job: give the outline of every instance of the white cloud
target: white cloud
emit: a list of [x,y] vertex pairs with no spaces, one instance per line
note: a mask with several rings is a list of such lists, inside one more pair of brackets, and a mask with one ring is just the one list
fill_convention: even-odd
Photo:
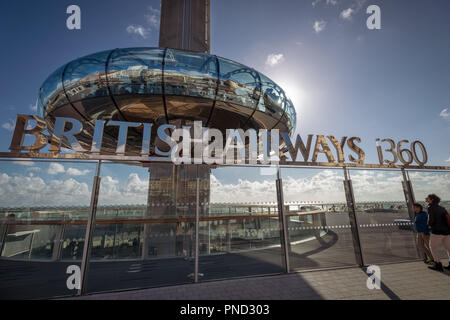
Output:
[[159,9],[156,9],[149,5],[148,9],[148,13],[144,15],[146,25],[134,24],[129,25],[126,29],[127,33],[134,34],[138,35],[143,38],[146,39],[149,33],[153,30],[155,30],[159,29],[160,25],[160,17],[161,13]]
[[[336,0],[326,0],[325,2],[327,6],[332,5],[330,6],[334,6],[338,4],[338,1]],[[314,7],[323,0],[315,0],[312,2],[312,6]]]
[[48,168],[47,173],[51,175],[55,175],[60,173],[64,173],[65,171],[65,169],[63,165],[59,163],[51,163]]
[[351,8],[349,8],[344,10],[340,13],[340,17],[345,20],[349,20],[348,21],[352,19],[352,15],[355,11]]
[[141,194],[147,195],[148,193],[148,179],[141,180],[137,173],[131,173],[128,178],[124,186],[121,191],[125,194],[128,195]]
[[76,176],[80,176],[88,174],[90,171],[91,170],[85,169],[86,170],[81,170],[74,168],[68,168],[66,172],[69,175]]
[[62,147],[61,148],[60,152],[63,153],[75,154],[76,152],[73,150],[68,148]]
[[275,183],[269,177],[267,180],[259,181],[251,181],[244,179],[238,179],[237,183],[231,183],[227,184],[220,181],[212,174],[210,177],[211,190],[210,195],[211,198],[210,203],[230,202],[250,202],[248,201],[257,202],[276,202],[276,194]]
[[118,180],[110,176],[106,176],[102,178],[99,196],[99,205],[146,205],[148,200],[148,178],[141,179],[137,173],[131,173],[123,184]]
[[355,0],[353,6],[351,7],[355,8],[355,11],[359,11],[365,4],[368,0]]
[[131,25],[126,28],[127,32],[131,34],[137,34],[141,36],[141,37],[145,39],[147,37],[147,33],[148,33],[147,29],[146,29],[140,25]]
[[450,173],[444,172],[410,172],[409,176],[412,182],[415,196],[416,200],[420,201],[424,201],[426,196],[431,193],[435,193],[439,196],[444,200],[450,200]]
[[4,128],[6,130],[11,132],[14,131],[15,125],[15,124],[14,120],[10,119],[9,120],[9,121],[3,124],[2,123],[2,128]]
[[442,118],[447,120],[448,118],[449,120],[450,114],[448,108],[446,108],[442,110],[440,114],[440,118],[441,116]]
[[33,176],[10,176],[5,173],[0,173],[0,207],[16,207],[39,206],[60,206],[64,205],[79,206],[85,206],[89,205],[90,199],[89,189],[87,183],[81,183],[73,179],[63,180],[65,181],[53,180],[46,182],[42,178]]
[[[72,178],[65,180],[45,180],[35,174],[31,176],[11,176],[6,173],[0,173],[0,207],[39,206],[88,206],[90,199],[90,184],[80,182]],[[343,186],[343,173],[339,170],[325,169],[309,175],[309,169],[284,169],[283,176],[284,197],[286,202],[301,201],[307,202],[318,201],[326,203],[345,203],[345,196]],[[235,203],[258,202],[276,202],[276,190],[274,177],[266,177],[262,180],[257,181],[241,178],[234,182],[222,182],[213,173],[210,178],[211,192],[211,203],[231,202]],[[401,184],[402,176],[400,172],[385,172],[365,170],[351,170],[351,176],[357,203],[379,201],[404,201],[404,197]],[[148,176],[141,177],[136,173],[130,173],[125,181],[109,176],[102,177],[99,198],[99,205],[146,205],[148,198]],[[409,172],[417,200],[424,199],[427,194],[436,193],[444,200],[450,199],[450,173]]]
[[151,28],[159,28],[160,24],[160,17],[161,13],[159,9],[156,9],[151,6],[149,6],[148,9],[149,10],[149,14],[146,14],[145,17],[147,22]]
[[[345,202],[345,196],[342,181],[344,177],[335,170],[324,170],[311,177],[294,177],[286,173],[283,178],[283,182],[284,198],[286,202],[299,201],[314,201]],[[246,179],[240,179],[235,183],[224,183],[220,181],[213,175],[211,175],[211,203],[230,202],[238,203],[241,202],[276,202],[276,189],[273,176],[261,181],[250,181]]]
[[32,161],[12,161],[12,163],[23,166],[32,166],[36,164]]
[[110,176],[103,176],[101,180],[101,188],[100,186],[101,193],[102,195],[101,200],[103,200],[103,195],[105,194],[109,194],[113,193],[117,191],[117,186],[119,183],[119,181],[115,179]]
[[37,109],[38,101],[36,101],[35,104],[31,104],[30,106],[30,110],[34,112],[37,112]]
[[327,22],[323,20],[319,20],[321,21],[315,21],[313,25],[314,30],[317,34],[321,32],[325,29]]
[[275,53],[267,55],[266,64],[267,65],[272,67],[280,63],[284,60],[284,55],[280,53],[278,54],[273,54]]
[[[74,178],[70,178],[65,180],[48,180],[38,176],[39,173],[34,172],[30,175],[31,172],[24,176],[11,176],[6,173],[0,173],[0,207],[46,206],[89,206],[91,194],[89,189],[91,184],[78,181]],[[141,178],[137,173],[131,173],[126,180],[119,181],[119,180],[110,176],[104,176],[101,181],[101,185],[99,193],[99,205],[147,205],[148,197],[148,177]],[[61,169],[58,165],[55,168]]]
[[[343,174],[337,170],[323,170],[310,176],[301,176],[301,168],[298,175],[295,169],[287,169],[283,175],[283,185],[285,202],[301,201],[308,202],[318,201],[326,203],[345,202],[345,195],[343,185]],[[400,172],[384,172],[364,170],[353,170],[351,174],[355,195],[356,202],[393,201],[404,201],[404,196],[402,188],[402,176]],[[218,180],[212,173],[211,178],[211,203],[232,202],[236,203],[243,202],[276,202],[276,196],[275,183],[272,177],[268,177],[264,180],[256,181],[241,179],[233,183],[225,183]],[[417,173],[410,173],[417,199],[428,193],[435,192],[441,194],[443,199],[450,199],[450,173],[439,174]]]

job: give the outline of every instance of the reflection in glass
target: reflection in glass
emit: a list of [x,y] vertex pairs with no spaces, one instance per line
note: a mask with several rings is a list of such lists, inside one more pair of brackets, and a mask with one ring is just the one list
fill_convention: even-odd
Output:
[[[167,122],[179,125],[190,125],[192,121],[201,121],[206,125],[217,128],[223,131],[230,128],[278,129],[291,132],[295,125],[295,111],[291,102],[280,87],[268,78],[251,68],[230,60],[203,53],[188,52],[166,48],[128,48],[100,52],[74,60],[54,72],[43,84],[39,96],[38,110],[41,117],[45,118],[51,131],[56,117],[69,117],[78,119],[85,124],[84,131],[78,135],[82,145],[88,150],[93,132],[94,120],[113,120],[137,122],[152,122],[158,124]],[[105,127],[102,153],[108,153],[115,149],[114,139],[118,131],[111,127]],[[133,128],[129,132],[129,152],[138,152],[142,130]]]
[[390,262],[415,259],[418,257],[414,238],[413,223],[410,219],[402,188],[402,175],[400,171],[362,170],[349,170],[353,184],[360,235],[361,244],[365,263]]
[[282,168],[281,173],[283,180],[283,190],[285,201],[285,213],[287,217],[288,225],[290,264],[292,269],[305,269],[356,265],[351,228],[347,208],[343,181],[343,174],[341,170],[331,169],[289,168]]
[[108,79],[111,90],[114,95],[141,94],[162,95],[162,74],[161,69],[162,67],[163,49],[155,49],[135,48],[133,49],[119,49],[114,51],[111,56],[108,65]]
[[258,110],[270,115],[274,116],[276,119],[280,119],[284,111],[286,104],[286,97],[284,92],[281,88],[268,78],[264,75],[260,75],[262,84],[262,98],[258,104]]
[[255,109],[260,97],[261,89],[260,74],[253,70],[245,66],[229,60],[221,58],[218,58],[220,67],[220,82],[217,100],[243,106],[251,109]]
[[66,269],[69,264],[81,265],[81,260],[87,219],[89,208],[93,174],[95,170],[95,163],[39,161],[2,161],[0,165],[0,267],[4,272],[0,274],[0,298],[34,299],[77,294],[65,286],[67,278]]
[[[143,167],[139,164],[103,163],[101,170],[101,184],[99,192],[99,204],[93,237],[89,274],[88,292],[98,292],[112,290],[149,287],[193,282],[193,259],[195,247],[194,217],[195,213],[195,202],[187,198],[183,187],[192,194],[192,181],[196,181],[197,173],[195,166],[187,168],[161,164],[152,164],[148,167]],[[177,179],[180,183],[174,184],[173,179]]]
[[[206,280],[278,273],[284,272],[274,171],[245,167],[217,167],[130,162],[126,164],[106,162],[102,164],[100,191],[90,259],[88,289],[90,293],[104,291],[191,283],[194,277],[196,192],[199,180],[199,260],[200,280]],[[40,298],[76,294],[65,287],[67,265],[81,265],[95,163],[40,161],[0,161],[0,266],[5,272],[0,275],[0,298]],[[282,168],[284,207],[287,223],[289,245],[288,249],[291,270],[356,265],[352,234],[344,191],[342,170],[333,169]],[[350,174],[354,189],[362,250],[366,264],[412,260],[417,258],[412,226],[407,210],[401,185],[402,176],[400,171],[351,169]],[[444,207],[449,202],[444,196],[450,189],[448,172],[418,172],[410,171],[409,175],[418,198],[434,192],[442,195]]]
[[168,95],[180,95],[212,99],[215,99],[215,89],[217,85],[217,65],[215,57],[207,54],[190,52],[183,52],[171,49],[167,49],[165,64],[165,93]]
[[[85,234],[86,225],[68,225],[64,227],[63,240],[60,256],[61,260],[76,260],[81,261],[83,253]],[[88,211],[86,210],[85,216],[85,220],[87,221]]]
[[282,119],[282,121],[285,119],[288,128],[294,128],[295,131],[296,125],[296,111],[294,106],[292,102],[288,97],[286,100],[286,102],[285,113]]
[[210,191],[211,197],[210,206],[201,206],[201,215],[199,229],[199,270],[204,280],[283,272],[283,264],[276,197],[275,182],[272,176],[261,176],[258,168],[235,168],[219,168],[211,170],[211,180]]
[[[40,90],[40,99],[45,107],[51,104],[53,108],[63,105],[67,103],[67,99],[62,88],[62,78],[64,67],[61,67],[53,73],[44,83]],[[46,111],[50,112],[51,110]]]
[[[450,172],[440,171],[429,172],[417,171],[412,170],[407,172],[413,188],[416,202],[420,203],[423,207],[426,212],[427,204],[424,199],[430,194],[437,194],[441,199],[440,205],[444,207],[450,212]],[[448,258],[447,254],[444,249],[443,246],[439,246],[439,253],[440,257],[444,258]]]
[[142,232],[142,226],[138,224],[107,224],[105,225],[97,225],[94,232],[93,237],[91,256],[92,261],[99,259],[140,259],[142,255],[141,253],[142,245],[140,241]]
[[110,51],[106,51],[94,54],[93,54],[71,62],[67,65],[63,80],[65,89],[70,101],[75,102],[87,98],[92,98],[102,96],[108,96],[107,85],[107,80],[105,70],[105,66],[110,53]]

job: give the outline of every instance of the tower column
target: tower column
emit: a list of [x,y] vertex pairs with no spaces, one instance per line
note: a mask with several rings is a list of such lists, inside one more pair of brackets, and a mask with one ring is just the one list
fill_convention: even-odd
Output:
[[159,45],[161,47],[167,47],[176,49],[210,53],[210,0],[162,0],[161,7],[161,19]]

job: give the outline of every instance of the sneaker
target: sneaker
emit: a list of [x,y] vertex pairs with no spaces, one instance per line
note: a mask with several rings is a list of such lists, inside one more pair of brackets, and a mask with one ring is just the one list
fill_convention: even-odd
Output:
[[442,263],[434,263],[434,265],[432,266],[428,266],[429,269],[437,271],[443,272],[443,268]]

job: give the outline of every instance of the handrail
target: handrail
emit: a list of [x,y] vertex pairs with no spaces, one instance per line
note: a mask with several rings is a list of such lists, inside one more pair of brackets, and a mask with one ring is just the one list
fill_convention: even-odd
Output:
[[[66,154],[61,154],[29,152],[28,153],[20,152],[0,152],[0,158],[6,158],[12,161],[19,161],[25,159],[69,160],[94,160],[130,162],[135,162],[172,163],[171,157],[153,156],[141,156],[137,154],[131,154],[126,156],[120,155],[102,155],[86,153]],[[276,165],[282,168],[339,168],[362,169],[383,169],[387,170],[396,169],[402,169],[414,171],[418,170],[425,171],[431,170],[442,171],[450,171],[450,166],[429,166],[407,165],[367,164],[347,163],[313,162],[305,162],[297,161],[287,162],[282,160]],[[255,167],[264,168],[273,167],[273,164],[228,164],[224,163],[215,166],[224,167]]]
[[[131,224],[154,223],[164,223],[195,222],[195,216],[190,217],[159,218],[119,219],[105,219],[97,218],[95,225],[121,224]],[[28,220],[26,221],[5,222],[8,226],[15,225],[86,225],[88,220],[44,220],[40,221],[38,220],[32,221]],[[278,218],[278,214],[255,214],[253,215],[241,215],[235,216],[231,215],[207,217],[200,217],[200,221],[209,221],[232,220],[240,220],[260,218]],[[325,210],[318,210],[314,211],[291,213],[286,214],[286,216],[301,216],[321,214],[328,212]]]

